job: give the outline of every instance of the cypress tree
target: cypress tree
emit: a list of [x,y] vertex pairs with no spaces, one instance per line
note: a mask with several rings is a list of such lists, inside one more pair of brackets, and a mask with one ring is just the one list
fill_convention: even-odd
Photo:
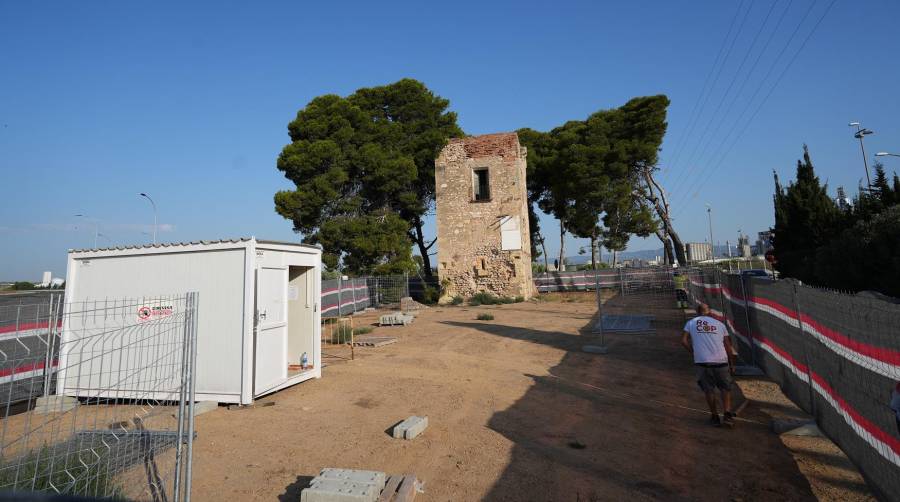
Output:
[[822,185],[816,174],[806,145],[804,145],[803,160],[798,160],[795,180],[784,190],[775,175],[776,191],[774,196],[775,214],[775,231],[774,248],[778,262],[777,267],[784,277],[791,277],[810,282],[815,282],[814,257],[816,248],[825,244],[835,235],[840,218],[840,214],[836,204],[827,193],[827,185]]
[[888,207],[893,204],[894,195],[893,190],[888,181],[883,164],[876,161],[875,165],[874,165],[876,173],[872,189],[873,191],[873,196],[877,197],[883,207]]
[[894,197],[893,204],[897,204],[900,203],[900,178],[895,171],[893,178],[893,191]]

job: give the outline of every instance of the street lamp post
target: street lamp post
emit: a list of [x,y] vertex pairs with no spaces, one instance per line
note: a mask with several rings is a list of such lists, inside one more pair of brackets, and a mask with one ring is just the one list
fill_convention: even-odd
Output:
[[851,122],[847,125],[854,128],[854,126],[858,129],[854,135],[855,138],[859,139],[862,154],[864,162],[864,166],[866,174],[867,180],[867,186],[871,191],[871,182],[867,162],[867,158],[865,153],[863,139],[865,135],[873,134],[873,131],[862,127],[859,122]]
[[716,262],[714,248],[713,231],[711,213],[711,206],[708,202],[706,205],[707,209],[709,224],[709,230],[711,250],[711,257],[714,265]]
[[891,153],[887,152],[877,152],[875,155],[875,157],[891,156],[896,157],[900,157],[900,154]]
[[[95,218],[93,222],[94,224],[94,244],[93,248],[96,249],[98,244],[98,238],[100,234],[99,235],[98,223],[96,219]],[[76,214],[73,216],[83,218],[87,220],[91,219],[87,216],[83,214]]]
[[142,192],[138,195],[147,198],[150,202],[152,206],[154,214],[153,240],[154,246],[157,242],[157,229],[158,225],[157,210],[155,203],[151,197],[147,194]]

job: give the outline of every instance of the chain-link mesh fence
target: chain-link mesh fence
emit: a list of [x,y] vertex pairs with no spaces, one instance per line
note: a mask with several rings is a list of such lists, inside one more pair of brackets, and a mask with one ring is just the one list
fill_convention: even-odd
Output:
[[405,275],[392,275],[390,276],[376,276],[366,277],[365,279],[371,301],[371,306],[379,308],[400,308],[401,299],[410,296],[410,278]]
[[0,429],[0,491],[43,492],[99,498],[122,498],[134,500],[189,500],[193,430],[194,371],[196,358],[197,293],[136,299],[108,299],[64,304],[62,295],[49,295],[40,301],[1,299],[0,370],[3,386],[0,401],[3,417]]

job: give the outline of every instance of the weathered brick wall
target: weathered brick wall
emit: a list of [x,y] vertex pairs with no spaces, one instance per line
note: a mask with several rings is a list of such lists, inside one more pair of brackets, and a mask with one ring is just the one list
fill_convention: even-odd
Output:
[[[438,250],[438,273],[444,292],[443,301],[458,295],[467,298],[478,292],[488,292],[496,295],[529,298],[535,293],[531,270],[530,237],[528,222],[526,182],[526,149],[520,146],[516,133],[500,133],[453,140],[444,148],[436,161],[436,199]],[[518,219],[521,239],[521,250],[501,250],[501,224],[502,216],[511,216]],[[490,188],[490,201],[474,201],[474,170],[488,168]]]

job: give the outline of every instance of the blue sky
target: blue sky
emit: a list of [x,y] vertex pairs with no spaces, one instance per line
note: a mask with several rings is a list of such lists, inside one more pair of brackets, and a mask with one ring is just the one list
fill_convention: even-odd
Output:
[[[673,189],[675,224],[686,241],[703,240],[708,233],[704,203],[713,204],[716,241],[735,240],[738,229],[754,233],[772,225],[772,169],[789,179],[806,142],[821,178],[854,189],[864,175],[860,151],[846,123],[856,119],[875,132],[865,143],[870,157],[878,150],[900,151],[900,68],[897,64],[899,3],[886,0],[836,3],[775,88],[773,84],[832,0],[777,0],[764,26],[771,1],[736,2],[459,2],[428,5],[421,2],[331,2],[317,6],[291,2],[157,2],[0,2],[0,174],[3,184],[0,211],[0,279],[38,279],[43,269],[64,275],[66,248],[93,246],[95,222],[100,229],[100,245],[146,242],[153,222],[150,204],[136,193],[149,192],[159,205],[160,241],[180,241],[251,235],[277,239],[296,239],[290,223],[273,213],[272,194],[290,186],[275,168],[275,158],[288,139],[285,126],[310,99],[324,93],[348,94],[356,89],[412,76],[449,100],[467,134],[479,134],[528,127],[544,130],[603,108],[617,107],[634,96],[664,93],[670,97],[669,128],[661,156],[662,180]],[[559,248],[555,220],[543,217],[550,253]],[[633,239],[629,249],[657,248],[658,240]],[[900,159],[888,158],[887,169],[900,171]],[[703,110],[691,129],[692,110]],[[574,254],[580,241],[566,243]]]

